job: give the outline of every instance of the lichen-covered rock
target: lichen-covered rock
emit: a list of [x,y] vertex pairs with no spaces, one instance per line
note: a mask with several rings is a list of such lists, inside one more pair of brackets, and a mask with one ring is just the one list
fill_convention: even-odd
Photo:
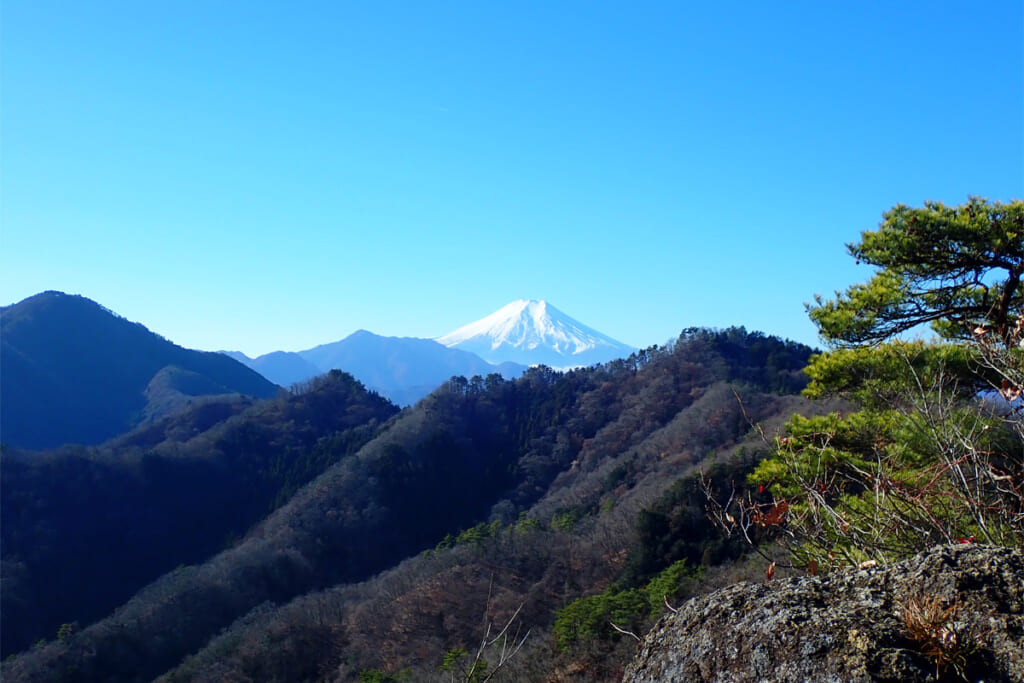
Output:
[[707,682],[726,683],[774,682],[925,681],[1006,681],[1024,683],[1024,553],[1018,550],[964,544],[941,546],[898,564],[774,581],[768,584],[741,583],[692,600],[660,620],[646,637],[623,679],[625,683]]

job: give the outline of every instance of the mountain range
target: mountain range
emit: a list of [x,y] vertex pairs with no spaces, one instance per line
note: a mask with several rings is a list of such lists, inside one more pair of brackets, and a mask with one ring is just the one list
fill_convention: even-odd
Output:
[[387,337],[360,330],[341,340],[298,352],[275,351],[253,359],[238,351],[223,352],[280,385],[287,387],[333,369],[348,371],[368,387],[400,405],[412,405],[452,376],[481,377],[496,373],[507,379],[521,375],[528,366],[545,365],[557,369],[587,366],[627,356],[636,350],[581,323],[542,300],[518,300],[481,319],[435,339],[408,337]]
[[428,394],[453,376],[484,376],[497,373],[508,379],[520,376],[527,366],[513,363],[491,364],[471,352],[445,346],[433,340],[421,338],[381,336],[365,330],[360,330],[343,339],[298,352],[275,351],[252,359],[238,351],[223,352],[255,370],[271,381],[287,388],[334,369],[342,369],[349,372],[368,387],[399,405],[411,405]]
[[387,337],[360,330],[343,339],[298,352],[275,351],[252,359],[239,352],[207,352],[185,349],[85,297],[50,290],[0,309],[0,392],[4,398],[0,418],[0,440],[8,445],[31,449],[51,448],[67,443],[92,445],[181,409],[192,402],[246,396],[264,398],[337,368],[349,373],[367,387],[401,406],[414,404],[453,376],[516,378],[531,365],[558,367],[588,365],[628,355],[633,349],[587,327],[543,301],[516,301],[488,316],[439,338]]

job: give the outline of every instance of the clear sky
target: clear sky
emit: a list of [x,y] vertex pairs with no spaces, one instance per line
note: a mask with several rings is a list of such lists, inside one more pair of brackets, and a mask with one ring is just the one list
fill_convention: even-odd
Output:
[[124,2],[8,0],[0,8],[0,200],[0,303],[8,304],[48,288],[82,294],[186,347],[261,352],[302,349],[342,338],[361,327],[385,335],[437,337],[519,298],[543,298],[588,325],[636,347],[665,342],[687,326],[737,324],[816,344],[803,303],[870,276],[845,254],[844,244],[877,225],[882,212],[897,203],[962,202],[972,194],[1005,201],[1024,197],[1024,9],[1018,0],[954,2],[383,2]]

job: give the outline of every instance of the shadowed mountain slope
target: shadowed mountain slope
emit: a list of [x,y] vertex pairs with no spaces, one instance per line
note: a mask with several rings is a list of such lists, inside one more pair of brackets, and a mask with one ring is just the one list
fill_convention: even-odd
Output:
[[303,391],[260,402],[241,397],[201,399],[182,412],[127,433],[100,447],[66,447],[56,451],[20,453],[7,447],[0,456],[3,476],[0,480],[0,536],[3,546],[0,644],[5,655],[56,633],[62,623],[86,623],[102,617],[148,582],[179,565],[200,562],[246,532],[311,478],[364,445],[398,409],[344,373],[334,372],[311,382]]
[[[246,366],[221,354],[184,349],[84,297],[48,291],[0,309],[0,395],[4,404],[0,416],[0,439],[6,444],[35,449],[49,448],[68,443],[95,444],[134,427],[145,418],[180,408],[198,394],[242,394],[262,398],[274,396],[279,388]],[[169,366],[177,380],[156,376]]]

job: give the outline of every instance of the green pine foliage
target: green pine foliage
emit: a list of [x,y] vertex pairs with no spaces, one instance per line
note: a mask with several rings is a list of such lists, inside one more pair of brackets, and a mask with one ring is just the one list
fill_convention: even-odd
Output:
[[375,669],[367,669],[359,672],[359,683],[405,683],[411,679],[400,674],[396,675],[392,675]]
[[1008,335],[1024,306],[1024,290],[1019,286],[1024,269],[1024,200],[1005,204],[974,197],[961,206],[950,207],[936,201],[919,208],[898,205],[884,214],[879,229],[863,233],[859,242],[848,245],[849,253],[860,263],[871,265],[877,270],[867,283],[856,284],[830,301],[818,297],[808,312],[827,340],[839,346],[853,346],[883,342],[923,324],[934,324],[945,338],[971,342],[975,328],[990,325]]
[[578,645],[622,636],[622,630],[640,633],[675,600],[685,594],[686,589],[700,573],[690,568],[683,559],[667,567],[642,588],[624,589],[617,585],[612,585],[600,594],[579,598],[557,612],[553,628],[553,637],[562,651],[568,651]]
[[622,590],[615,586],[607,588],[602,594],[577,599],[558,612],[553,629],[554,637],[560,648],[564,651],[579,643],[600,639],[605,640],[613,637],[616,633],[612,624],[626,630],[639,629],[645,621],[649,608],[649,598],[643,590],[635,589]]

